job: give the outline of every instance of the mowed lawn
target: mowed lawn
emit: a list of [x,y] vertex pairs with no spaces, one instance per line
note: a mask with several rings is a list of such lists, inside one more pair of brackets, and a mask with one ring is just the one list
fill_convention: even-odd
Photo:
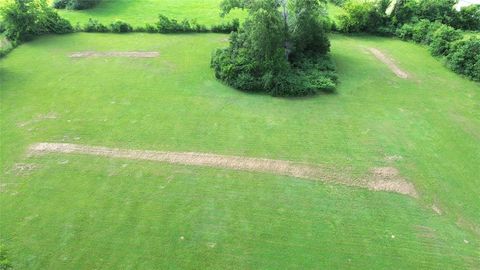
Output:
[[199,23],[209,26],[230,21],[234,18],[244,18],[244,11],[236,10],[223,18],[220,17],[220,7],[221,0],[134,0],[102,0],[98,5],[91,9],[78,11],[66,10],[59,10],[60,15],[71,21],[73,25],[78,23],[83,24],[87,22],[90,17],[103,23],[108,24],[118,19],[125,21],[135,26],[143,26],[147,23],[154,24],[158,19],[158,15],[162,14],[170,18],[174,18],[180,21],[183,19],[195,20]]
[[[298,99],[288,99],[238,92],[216,81],[209,66],[212,50],[225,45],[225,35],[83,34],[48,36],[20,46],[0,61],[0,124],[1,148],[0,237],[16,269],[280,269],[284,268],[351,269],[478,269],[480,265],[480,177],[480,86],[449,71],[424,48],[413,44],[385,38],[332,36],[333,55],[340,74],[338,93]],[[355,179],[375,167],[395,167],[419,192],[419,198],[267,174],[77,155],[53,154],[37,157],[27,156],[28,145],[39,142],[62,142],[134,149],[207,152],[220,154],[270,158],[312,163],[332,168]],[[157,51],[161,56],[149,59],[125,58],[68,58],[69,53],[79,51]],[[411,76],[401,80],[367,50],[374,47],[395,59],[398,65]]]

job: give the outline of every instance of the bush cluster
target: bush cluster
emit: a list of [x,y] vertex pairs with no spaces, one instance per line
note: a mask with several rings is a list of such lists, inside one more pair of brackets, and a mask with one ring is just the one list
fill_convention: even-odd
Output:
[[454,18],[451,22],[451,26],[452,26],[459,29],[468,30],[473,30],[480,31],[480,5],[478,4],[476,5],[471,5],[466,7],[462,7],[461,9]]
[[195,20],[188,20],[186,19],[179,22],[175,19],[171,19],[163,15],[159,15],[159,20],[155,25],[147,24],[143,27],[133,27],[128,23],[118,20],[108,25],[103,24],[97,20],[90,18],[86,24],[77,26],[75,30],[78,31],[93,32],[97,32],[101,33],[108,32],[118,33],[135,32],[162,33],[177,33],[208,32],[208,31],[219,33],[228,33],[238,31],[240,24],[238,19],[235,19],[230,22],[212,26],[213,27],[209,30],[206,26],[198,24]]
[[384,28],[388,26],[388,17],[385,12],[387,2],[384,1],[374,2],[373,1],[367,2],[350,1],[343,6],[346,13],[339,16],[339,31],[348,33],[359,32],[375,33],[384,32]]
[[[218,50],[213,54],[211,65],[215,72],[216,78],[221,80],[231,87],[250,92],[263,92],[273,96],[305,96],[317,94],[321,92],[325,92],[329,93],[334,92],[338,79],[334,64],[330,57],[326,55],[302,55],[291,61],[291,65],[286,65],[264,72],[248,58],[248,52],[241,48],[231,48],[224,50]],[[234,40],[238,39],[235,32],[230,39]],[[237,50],[234,54],[229,50]]]
[[480,81],[480,38],[473,37],[468,40],[463,40],[455,43],[447,56],[447,66],[456,72],[464,75],[475,81]]
[[116,21],[111,24],[110,23],[110,28],[113,33],[126,33],[131,32],[133,31],[133,27],[129,24],[120,20],[116,20]]
[[54,9],[50,8],[44,0],[24,0],[22,1],[15,1],[11,2],[2,8],[1,12],[4,22],[5,33],[8,39],[15,43],[23,42],[31,39],[36,36],[49,33],[53,33],[60,34],[72,32],[73,28],[70,23],[70,22],[60,17]]
[[[112,23],[108,25],[103,24],[97,20],[90,18],[86,24],[82,26],[78,25],[75,30],[77,31],[92,32],[104,33],[108,32],[113,33],[124,33],[133,32],[139,29],[134,29],[131,25],[123,21],[119,20],[117,20]],[[140,29],[140,33],[144,30]]]
[[240,27],[240,23],[238,19],[234,19],[230,22],[222,23],[223,24],[213,25],[211,28],[211,32],[218,33],[229,33],[238,31],[239,27]]
[[53,3],[53,7],[59,9],[66,9],[79,10],[92,8],[94,6],[99,3],[100,0],[55,0]]
[[330,0],[331,3],[338,6],[343,6],[345,4],[346,0]]
[[454,42],[462,39],[462,35],[460,31],[453,28],[447,25],[436,22],[433,23],[427,20],[422,20],[414,24],[406,24],[404,25],[396,31],[396,35],[403,40],[411,40],[417,43],[428,45],[432,54],[436,56],[446,56],[449,54]]
[[424,0],[420,1],[414,0],[400,0],[393,3],[388,0],[384,0],[366,1],[362,2],[354,0],[350,0],[344,4],[345,14],[339,16],[340,25],[338,30],[346,33],[357,32],[363,32],[389,34],[393,34],[397,28],[409,23],[415,23],[422,20],[435,21],[451,26],[458,29],[471,30],[480,30],[480,5],[475,5],[464,7],[458,12],[452,7],[456,4],[457,0]]
[[171,19],[163,15],[159,15],[159,19],[156,24],[156,27],[159,33],[177,33],[184,32],[182,33],[195,32],[208,32],[206,26],[198,24],[195,20],[191,20],[185,19],[179,22],[175,19]]
[[326,35],[327,25],[321,18],[325,8],[321,2],[306,0],[292,2],[288,4],[282,1],[236,1],[224,0],[221,6],[224,14],[235,8],[243,8],[248,10],[248,17],[238,30],[231,33],[229,47],[216,50],[212,56],[211,65],[217,78],[232,87],[243,91],[267,93],[273,96],[304,96],[316,94],[320,92],[333,92],[337,82],[335,67],[327,54],[330,48],[330,43]]
[[437,22],[431,22],[427,20],[422,20],[414,24],[405,24],[396,31],[396,35],[403,40],[411,40],[415,42],[427,45],[432,55],[446,57],[447,61],[447,66],[457,73],[462,74],[473,80],[480,81],[480,39],[473,37],[468,40],[462,40],[462,33],[450,26]]
[[0,269],[2,270],[6,270],[13,269],[13,267],[11,261],[9,260],[6,248],[0,242]]

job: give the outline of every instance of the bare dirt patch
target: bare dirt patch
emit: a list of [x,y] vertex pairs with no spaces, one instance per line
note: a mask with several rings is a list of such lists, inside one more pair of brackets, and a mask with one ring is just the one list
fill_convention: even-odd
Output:
[[276,175],[280,175],[325,182],[338,183],[346,185],[367,188],[374,191],[384,191],[393,192],[416,197],[417,194],[413,185],[400,177],[397,170],[391,167],[379,168],[374,168],[371,174],[369,174],[363,179],[351,179],[341,173],[327,169],[317,165],[298,163],[289,161],[237,156],[218,155],[209,153],[187,152],[173,152],[123,149],[102,147],[63,143],[38,143],[33,145],[29,149],[29,155],[36,155],[52,153],[77,154],[82,154],[116,158],[124,158],[129,159],[155,161],[176,164],[222,168],[245,171],[271,173]]
[[89,51],[85,51],[81,52],[74,52],[69,55],[70,58],[80,58],[101,57],[117,57],[138,58],[152,58],[157,57],[159,56],[159,52],[149,51],[122,51],[124,52],[118,51],[103,52]]
[[435,204],[433,204],[432,207],[431,207],[434,212],[439,215],[442,215],[442,210]]
[[385,156],[385,160],[390,161],[399,161],[403,159],[404,158],[400,155],[393,155],[389,156]]
[[379,50],[375,48],[368,48],[368,49],[375,57],[388,66],[391,71],[397,76],[400,78],[405,79],[409,77],[408,73],[407,73],[398,67],[392,59],[388,57],[383,53]]
[[427,226],[419,225],[414,226],[414,227],[417,233],[416,233],[418,237],[423,238],[429,239],[433,239],[437,238],[435,229],[432,228]]
[[24,122],[18,123],[19,128],[20,127],[24,127],[28,125],[40,122],[46,120],[50,120],[57,119],[58,117],[57,113],[53,112],[48,112],[50,113],[42,114],[38,114],[32,119]]
[[27,175],[38,167],[38,165],[37,164],[29,163],[15,163],[12,168],[8,171],[7,170],[7,174],[13,174],[17,176],[22,176]]
[[367,183],[368,187],[372,190],[389,191],[407,195],[418,197],[418,195],[413,184],[407,181],[400,176],[398,169],[391,167],[376,167],[371,169],[373,181],[371,180]]

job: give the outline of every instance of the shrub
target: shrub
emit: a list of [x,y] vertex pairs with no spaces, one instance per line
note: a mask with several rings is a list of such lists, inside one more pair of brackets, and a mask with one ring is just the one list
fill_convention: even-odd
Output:
[[[233,87],[244,91],[257,92],[262,92],[275,96],[303,96],[315,94],[321,91],[333,91],[336,82],[336,78],[333,65],[326,55],[331,47],[325,31],[325,24],[320,18],[325,10],[320,1],[302,0],[295,1],[288,5],[284,2],[278,1],[262,1],[258,3],[254,1],[234,1],[224,0],[222,4],[223,14],[236,7],[247,8],[249,16],[238,30],[230,33],[230,45],[226,48],[217,50],[212,57],[211,66],[214,70],[216,78]],[[290,16],[286,17],[282,10],[288,10]]]
[[413,36],[414,28],[412,24],[404,24],[404,25],[396,30],[395,35],[402,39],[403,40],[412,40],[413,38]]
[[2,21],[0,21],[0,33],[4,33],[6,30],[6,26],[4,22]]
[[160,14],[159,19],[156,25],[157,27],[158,32],[163,33],[189,32],[207,32],[207,28],[203,25],[198,24],[195,20],[190,21],[186,19],[185,19],[180,22],[179,22],[175,19],[169,19],[169,18],[165,16]]
[[64,8],[68,9],[79,10],[91,8],[97,4],[98,4],[100,0],[55,0],[53,3],[53,7],[58,9],[62,9]]
[[53,7],[57,9],[62,9],[66,8],[66,7],[69,2],[69,0],[55,0],[53,3]]
[[476,4],[478,5],[471,5],[466,7],[462,7],[461,9],[456,15],[451,24],[453,27],[465,30],[473,30],[480,31],[480,5]]
[[132,26],[129,24],[120,20],[116,20],[116,21],[109,25],[112,32],[117,33],[123,33],[132,32],[133,30]]
[[462,37],[460,31],[446,25],[441,25],[437,30],[433,32],[432,39],[429,47],[432,54],[436,56],[444,56],[448,55],[453,42],[461,39]]
[[6,35],[10,40],[20,42],[26,41],[31,39],[35,36],[48,33],[59,33],[57,34],[72,32],[73,28],[69,22],[61,17],[43,1],[23,0],[25,1],[15,1],[11,2],[2,8],[1,13],[3,17],[5,25]]
[[43,33],[50,33],[61,34],[70,33],[74,30],[70,22],[63,18],[54,10],[50,8],[45,8],[43,16],[44,16],[43,20],[40,20],[39,23],[41,23],[41,28],[43,29]]
[[6,270],[13,269],[13,267],[9,259],[8,260],[7,251],[5,248],[1,243],[0,245],[0,270]]
[[145,31],[149,33],[158,33],[158,28],[157,30],[156,26],[150,24],[146,24],[145,27]]
[[378,32],[379,28],[388,24],[387,22],[388,18],[385,13],[385,8],[384,1],[374,2],[364,2],[350,1],[345,4],[344,7],[346,14],[340,15],[339,18],[339,30],[343,32],[351,33],[356,32],[365,32],[374,33]]
[[346,0],[330,0],[331,3],[338,6],[343,6],[345,4]]
[[230,22],[224,23],[216,25],[214,25],[211,27],[211,31],[217,33],[227,33],[236,32],[238,29],[240,25],[240,23],[238,19],[234,19]]
[[[415,14],[418,19],[425,19],[431,21],[437,21],[441,22],[445,24],[449,23],[455,17],[456,13],[454,6],[457,2],[457,0],[423,0],[421,1],[416,1]],[[410,0],[408,1],[414,1]]]
[[102,24],[98,21],[91,18],[90,17],[88,21],[83,27],[83,31],[88,32],[109,32],[110,30],[108,27]]
[[438,22],[433,22],[433,23],[427,20],[421,20],[421,21],[415,24],[414,23],[413,29],[412,40],[418,43],[427,44],[427,45],[431,43],[433,38],[433,34],[436,30],[442,26],[442,24]]
[[480,81],[480,38],[473,37],[468,40],[459,41],[452,46],[450,52],[447,56],[447,64],[452,70],[456,72],[464,75],[475,81]]

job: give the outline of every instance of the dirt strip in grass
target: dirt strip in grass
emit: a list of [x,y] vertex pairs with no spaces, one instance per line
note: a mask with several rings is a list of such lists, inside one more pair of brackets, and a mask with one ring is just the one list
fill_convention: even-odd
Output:
[[379,50],[375,48],[369,48],[368,50],[378,59],[382,62],[389,67],[389,68],[394,74],[400,78],[405,79],[409,77],[408,73],[407,73],[398,67],[391,58],[387,57],[384,53]]
[[417,198],[417,193],[413,185],[401,177],[396,169],[392,167],[384,167],[374,168],[363,177],[350,178],[340,171],[333,171],[317,165],[305,164],[282,160],[278,160],[259,158],[236,156],[220,155],[208,153],[188,152],[175,152],[123,149],[84,145],[63,143],[38,143],[30,146],[29,151],[29,155],[38,155],[52,153],[93,155],[114,158],[122,158],[136,160],[142,160],[163,162],[176,164],[211,167],[254,172],[261,172],[312,180],[333,183],[337,183],[351,186],[367,188],[374,191],[382,191],[393,192],[411,196]]
[[160,53],[156,52],[149,52],[143,51],[145,52],[137,51],[122,51],[124,52],[118,51],[103,52],[89,51],[84,51],[82,52],[74,52],[69,55],[70,58],[79,58],[100,57],[118,57],[139,58],[151,58],[158,57]]

